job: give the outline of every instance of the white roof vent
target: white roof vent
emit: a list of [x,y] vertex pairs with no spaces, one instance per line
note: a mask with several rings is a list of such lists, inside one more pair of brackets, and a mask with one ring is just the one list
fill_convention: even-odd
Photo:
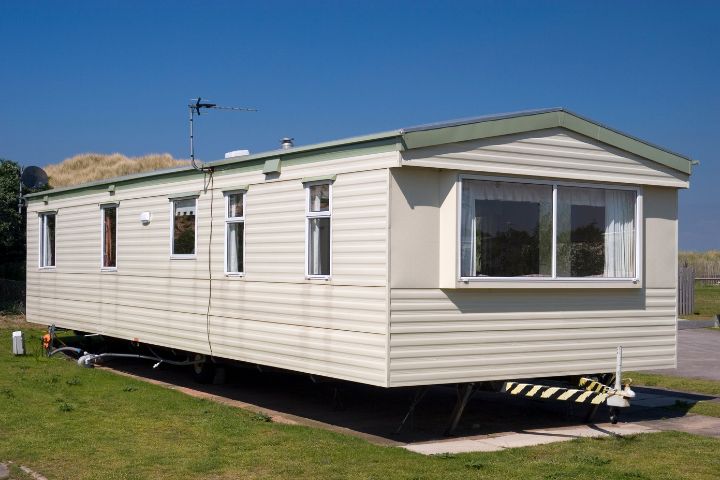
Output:
[[249,150],[237,150],[225,153],[225,159],[229,158],[249,155]]
[[282,150],[283,149],[289,149],[293,147],[294,145],[294,138],[286,137],[280,141]]

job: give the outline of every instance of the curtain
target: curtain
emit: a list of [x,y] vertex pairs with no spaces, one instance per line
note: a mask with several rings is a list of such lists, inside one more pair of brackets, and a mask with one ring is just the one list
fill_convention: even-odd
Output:
[[571,256],[572,206],[582,206],[603,207],[605,212],[604,227],[604,266],[602,276],[608,278],[630,278],[635,276],[635,228],[635,191],[577,187],[559,187],[558,189],[557,220],[557,244],[556,261],[558,276],[570,276],[571,268]]
[[228,223],[228,228],[227,233],[228,237],[227,242],[228,255],[227,262],[227,272],[239,272],[238,242],[242,240],[238,236],[239,230],[239,223]]
[[605,212],[606,216],[605,241],[605,259],[604,276],[615,278],[630,278],[635,276],[635,247],[634,243],[635,235],[634,221],[635,213],[635,192],[623,190],[605,190]]
[[540,231],[541,273],[545,270],[545,266],[549,268],[551,260],[552,202],[552,187],[548,185],[540,185],[493,181],[469,180],[463,180],[462,187],[461,210],[461,276],[466,277],[477,276],[475,253],[477,249],[475,231],[476,227],[475,223],[477,215],[476,200],[498,200],[540,203]]
[[43,244],[43,266],[55,266],[55,215],[43,215],[43,239],[42,237]]
[[319,275],[321,271],[321,254],[320,250],[321,238],[320,239],[321,231],[320,218],[310,219],[310,234],[311,238],[310,249],[310,275]]
[[103,262],[103,267],[116,267],[115,255],[116,231],[116,208],[103,208],[104,218],[104,229]]

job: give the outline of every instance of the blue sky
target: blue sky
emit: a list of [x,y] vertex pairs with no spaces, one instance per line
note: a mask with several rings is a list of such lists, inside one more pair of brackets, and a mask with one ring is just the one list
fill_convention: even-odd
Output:
[[689,191],[681,192],[680,247],[686,249],[720,248],[717,143],[720,127],[720,2],[539,2],[499,1],[495,2],[351,1],[317,2],[170,2],[148,1],[47,2],[3,0],[0,5],[0,156],[26,164],[46,165],[81,152],[120,152],[131,156],[160,151],[187,158],[187,100],[199,94],[222,105],[255,106],[259,113],[211,112],[197,124],[197,155],[203,160],[218,159],[227,151],[242,148],[259,151],[275,148],[282,136],[291,136],[303,144],[448,119],[535,108],[562,106],[701,161]]

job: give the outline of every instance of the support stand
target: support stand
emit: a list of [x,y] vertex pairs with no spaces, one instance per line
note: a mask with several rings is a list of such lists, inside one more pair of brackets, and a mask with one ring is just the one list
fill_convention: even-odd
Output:
[[398,426],[394,433],[399,434],[408,420],[409,420],[414,413],[417,406],[424,397],[431,387],[428,386],[421,386],[416,389],[413,399],[406,414]]
[[[584,423],[591,423],[600,405],[596,403],[595,405],[591,405],[586,414],[584,421]],[[600,375],[598,379],[602,384],[608,385],[614,381],[615,375],[611,373],[605,373],[607,374]]]
[[450,436],[453,434],[457,427],[461,417],[468,402],[472,395],[477,389],[478,384],[473,382],[471,383],[457,384],[457,401],[455,407],[451,416],[451,420],[449,425],[445,432],[445,436]]

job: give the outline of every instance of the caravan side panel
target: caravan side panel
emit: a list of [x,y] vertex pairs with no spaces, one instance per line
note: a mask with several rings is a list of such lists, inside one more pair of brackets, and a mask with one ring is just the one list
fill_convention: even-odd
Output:
[[[379,385],[387,382],[387,244],[388,166],[399,164],[398,153],[391,152],[285,166],[279,178],[267,178],[257,170],[217,173],[209,191],[200,193],[198,208],[198,234],[196,259],[170,260],[170,195],[203,190],[203,177],[199,175],[166,181],[121,185],[112,196],[106,191],[51,197],[48,206],[37,198],[28,208],[28,277],[27,316],[29,321],[112,336],[282,368]],[[333,187],[332,238],[333,271],[331,280],[307,280],[304,275],[305,229],[305,199],[302,177],[337,174]],[[248,185],[245,227],[245,276],[229,277],[224,274],[224,191]],[[118,272],[100,272],[100,203],[119,202],[117,254]],[[57,209],[57,266],[53,271],[38,270],[38,211]],[[152,212],[151,224],[143,227],[139,220],[141,212]]]

